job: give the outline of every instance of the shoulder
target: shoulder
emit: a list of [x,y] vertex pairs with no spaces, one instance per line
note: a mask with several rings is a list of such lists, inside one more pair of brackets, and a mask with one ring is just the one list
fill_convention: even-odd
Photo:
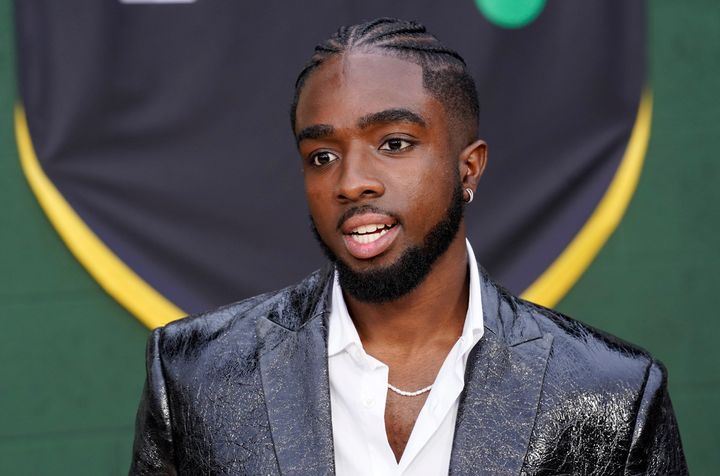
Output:
[[326,270],[317,270],[297,284],[278,290],[259,295],[205,312],[189,316],[170,323],[163,327],[154,330],[150,342],[165,361],[196,363],[200,360],[232,354],[236,357],[252,358],[258,351],[257,329],[259,320],[291,329],[302,324],[303,318],[307,318],[324,282]]
[[538,423],[560,439],[562,434],[554,434],[555,430],[567,432],[568,444],[574,444],[591,437],[611,445],[613,440],[619,433],[631,435],[633,431],[633,424],[644,401],[654,400],[657,395],[666,391],[667,376],[664,366],[645,349],[560,313],[516,298],[518,319],[531,319],[539,328],[542,336],[553,336],[547,359],[543,381],[543,395]]
[[667,390],[667,373],[664,366],[645,349],[555,311],[512,297],[518,320],[538,328],[544,339],[552,341],[548,352],[532,442],[528,451],[528,467],[552,467],[554,475],[596,472],[636,474],[686,474],[677,427]]
[[515,347],[517,352],[524,353],[522,343],[541,339],[549,345],[545,373],[547,383],[562,388],[557,395],[582,398],[581,394],[611,397],[627,398],[642,392],[643,388],[651,373],[658,371],[664,375],[664,367],[644,349],[561,313],[527,301],[512,294],[485,275],[482,292],[484,318],[486,322],[486,329],[495,334],[510,347]]
[[542,333],[553,335],[553,361],[569,366],[580,375],[592,375],[594,379],[607,378],[637,380],[644,381],[652,365],[662,367],[649,352],[641,347],[556,311],[517,298],[518,307],[530,318],[536,322]]
[[626,379],[643,381],[655,361],[650,353],[638,346],[556,311],[525,300],[514,295],[492,280],[483,270],[482,297],[484,318],[486,322],[486,329],[494,333],[509,346],[542,338],[552,340],[548,362],[548,371],[559,370],[567,370],[567,378],[586,378],[590,381],[605,381],[605,379]]

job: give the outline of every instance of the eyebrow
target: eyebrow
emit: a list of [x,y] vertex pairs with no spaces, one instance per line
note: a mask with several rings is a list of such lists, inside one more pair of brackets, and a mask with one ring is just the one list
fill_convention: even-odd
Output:
[[318,124],[303,128],[296,136],[296,143],[299,143],[303,140],[308,139],[321,139],[329,136],[333,134],[334,130],[333,126],[326,124]]
[[418,114],[408,109],[400,108],[393,108],[366,115],[359,119],[358,124],[359,128],[364,129],[375,125],[399,122],[412,123],[425,127],[426,125],[425,120]]
[[[365,129],[375,125],[400,122],[416,124],[425,127],[426,123],[422,116],[408,109],[402,108],[392,108],[362,116],[358,121],[357,124],[360,129]],[[296,139],[297,144],[306,139],[322,139],[331,136],[334,132],[334,126],[327,124],[316,124],[304,128],[297,134]]]

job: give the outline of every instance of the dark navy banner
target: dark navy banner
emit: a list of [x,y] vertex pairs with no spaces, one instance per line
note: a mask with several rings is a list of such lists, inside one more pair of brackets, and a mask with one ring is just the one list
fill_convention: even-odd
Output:
[[[31,185],[39,196],[52,186],[89,229],[129,270],[185,312],[194,312],[291,284],[324,263],[310,232],[299,159],[287,117],[296,76],[316,46],[339,26],[385,15],[417,20],[465,58],[477,82],[481,108],[481,136],[489,145],[489,164],[468,214],[468,235],[482,264],[510,289],[520,293],[539,278],[577,236],[601,202],[626,155],[645,87],[645,2],[627,0],[522,2],[535,7],[507,12],[487,1],[339,1],[303,2],[212,0],[151,2],[106,0],[23,0],[15,3],[21,104],[27,118],[28,154],[33,155],[52,185]],[[76,242],[70,246],[94,275],[105,263],[91,251],[94,245]],[[118,286],[118,274],[105,277],[104,287]],[[52,221],[63,235],[63,214]]]

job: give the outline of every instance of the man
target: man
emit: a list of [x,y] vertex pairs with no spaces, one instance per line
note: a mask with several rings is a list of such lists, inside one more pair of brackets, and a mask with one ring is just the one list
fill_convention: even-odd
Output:
[[519,299],[492,282],[477,263],[465,235],[463,207],[470,204],[486,163],[487,147],[478,137],[476,92],[462,59],[415,23],[389,18],[341,29],[318,48],[298,79],[290,118],[303,164],[306,193],[314,230],[332,264],[297,285],[176,322],[153,332],[148,346],[148,378],[138,415],[132,474],[596,474],[683,474],[687,472],[662,366],[643,351],[561,315]]

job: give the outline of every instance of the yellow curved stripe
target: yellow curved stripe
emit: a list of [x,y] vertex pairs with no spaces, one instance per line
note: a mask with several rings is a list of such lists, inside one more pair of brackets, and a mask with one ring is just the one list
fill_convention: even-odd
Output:
[[650,135],[652,111],[652,93],[647,89],[642,96],[636,120],[623,158],[609,187],[586,223],[571,242],[542,275],[537,278],[522,294],[523,298],[547,307],[553,307],[563,298],[589,266],[608,239],[618,226],[636,189],[642,169]]
[[38,160],[31,140],[24,110],[20,104],[15,106],[15,131],[22,168],[32,190],[50,221],[73,254],[103,288],[115,299],[149,328],[155,328],[186,315],[183,311],[159,293],[117,257],[82,220],[44,173]]
[[[185,315],[183,311],[159,293],[119,259],[80,218],[44,173],[35,154],[22,105],[15,105],[15,130],[22,167],[29,183],[41,206],[68,247],[80,262],[107,292],[149,328],[153,328],[164,325]],[[548,307],[553,307],[563,298],[589,266],[607,240],[619,224],[637,186],[644,161],[650,134],[652,110],[652,94],[648,89],[642,96],[637,117],[623,158],[608,189],[587,222],[571,242],[542,275],[535,280],[522,294],[523,298]]]

